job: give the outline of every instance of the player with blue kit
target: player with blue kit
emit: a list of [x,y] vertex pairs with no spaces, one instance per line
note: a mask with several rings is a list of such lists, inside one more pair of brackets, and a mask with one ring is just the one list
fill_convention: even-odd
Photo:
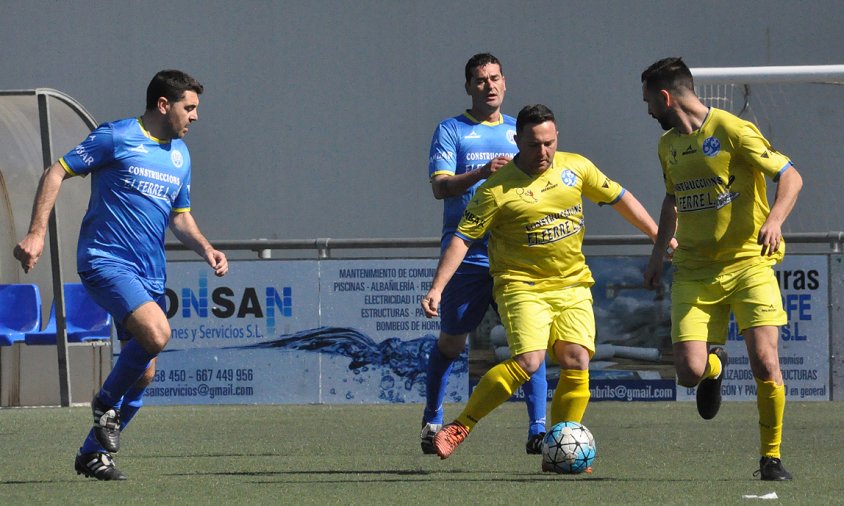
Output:
[[100,125],[82,142],[44,172],[37,191],[29,231],[15,249],[15,255],[26,272],[33,268],[42,254],[48,219],[64,180],[76,176],[91,176],[91,197],[81,227],[77,251],[77,269],[81,280],[94,301],[113,316],[122,348],[118,359],[92,403],[94,423],[75,459],[76,473],[102,480],[123,480],[127,477],[115,465],[112,456],[120,448],[120,434],[142,406],[143,395],[155,372],[155,357],[165,348],[170,336],[170,327],[164,311],[166,268],[164,237],[168,225],[179,240],[202,257],[220,277],[228,272],[226,255],[212,247],[200,231],[190,212],[191,163],[188,149],[182,140],[192,122],[198,119],[197,110],[203,87],[197,80],[178,70],[166,70],[155,74],[147,89],[146,110],[141,117],[124,119]]
[[[429,176],[435,198],[444,202],[442,238],[442,249],[448,245],[467,206],[479,185],[498,169],[508,163],[517,152],[515,141],[515,119],[499,111],[507,88],[500,61],[489,53],[479,53],[470,58],[465,67],[465,90],[472,100],[472,108],[464,113],[440,122],[433,136],[429,158]],[[440,335],[429,356],[426,385],[426,404],[422,421],[421,446],[423,453],[434,454],[433,439],[443,423],[443,404],[453,363],[463,351],[469,333],[479,325],[491,304],[495,308],[492,295],[493,282],[489,272],[489,260],[487,252],[487,238],[473,243],[459,268],[443,293]],[[547,383],[544,362],[523,388],[528,408],[529,421],[527,454],[539,454],[545,430]]]

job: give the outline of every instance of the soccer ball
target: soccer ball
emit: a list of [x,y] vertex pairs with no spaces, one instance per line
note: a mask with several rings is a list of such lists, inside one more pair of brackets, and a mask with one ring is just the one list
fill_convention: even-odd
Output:
[[588,428],[576,422],[566,421],[555,424],[547,432],[542,443],[543,469],[547,468],[561,474],[578,474],[588,470],[591,466],[596,456],[596,446],[594,438]]

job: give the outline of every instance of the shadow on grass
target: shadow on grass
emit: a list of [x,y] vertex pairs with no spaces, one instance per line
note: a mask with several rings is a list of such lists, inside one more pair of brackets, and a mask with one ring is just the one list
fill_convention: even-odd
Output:
[[[347,483],[355,481],[366,482],[395,482],[397,477],[419,477],[429,481],[431,476],[436,476],[437,482],[450,482],[531,483],[564,480],[569,483],[580,481],[587,482],[630,483],[641,483],[641,477],[602,477],[586,475],[563,475],[548,473],[524,473],[459,470],[450,469],[441,471],[419,470],[323,470],[301,471],[240,471],[172,473],[165,476],[181,477],[192,476],[224,476],[257,478],[288,477],[292,479],[266,480],[256,480],[251,483]],[[648,481],[670,483],[698,483],[700,479],[690,478],[674,478],[656,479],[650,478]],[[328,477],[345,477],[342,479],[328,479],[300,480],[292,478],[301,476]],[[707,482],[725,482],[738,481],[733,479],[706,479]]]

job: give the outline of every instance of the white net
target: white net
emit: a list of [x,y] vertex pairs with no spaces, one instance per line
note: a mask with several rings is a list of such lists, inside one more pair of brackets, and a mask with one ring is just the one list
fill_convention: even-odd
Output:
[[789,97],[783,84],[771,83],[744,84],[740,83],[718,83],[697,85],[695,90],[705,105],[728,111],[761,127],[765,127],[771,116],[772,109],[780,107],[786,107]]
[[[692,68],[697,93],[707,105],[726,110],[756,124],[762,133],[774,148],[786,154],[800,170],[804,178],[804,184],[798,204],[787,220],[784,231],[789,232],[841,230],[840,199],[838,194],[844,181],[842,177],[840,151],[841,139],[844,132],[844,80],[844,65],[824,66],[718,68]],[[773,202],[776,185],[768,184],[768,201]]]
[[[835,96],[840,100],[839,92],[843,89],[839,85],[844,84],[844,65],[820,65],[816,66],[696,68],[692,70],[695,80],[697,94],[706,105],[725,110],[754,123],[766,134],[772,134],[775,124],[782,119],[794,118],[807,104],[816,104],[823,101],[824,97]],[[832,96],[830,88],[835,88]]]

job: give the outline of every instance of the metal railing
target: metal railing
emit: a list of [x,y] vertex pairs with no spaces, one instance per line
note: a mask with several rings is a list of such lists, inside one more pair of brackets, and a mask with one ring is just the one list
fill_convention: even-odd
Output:
[[[331,254],[332,250],[390,249],[440,248],[440,239],[435,237],[417,237],[413,238],[324,238],[275,240],[267,239],[211,241],[215,248],[226,251],[255,251],[260,259],[271,259],[273,250],[315,250],[319,259],[332,258]],[[829,253],[839,253],[844,251],[844,231],[831,231],[829,232],[795,233],[783,234],[786,242],[792,244],[828,244],[830,249]],[[651,240],[641,235],[587,235],[584,239],[585,246],[649,245]],[[169,241],[164,244],[167,251],[185,251],[189,249],[179,242]]]

